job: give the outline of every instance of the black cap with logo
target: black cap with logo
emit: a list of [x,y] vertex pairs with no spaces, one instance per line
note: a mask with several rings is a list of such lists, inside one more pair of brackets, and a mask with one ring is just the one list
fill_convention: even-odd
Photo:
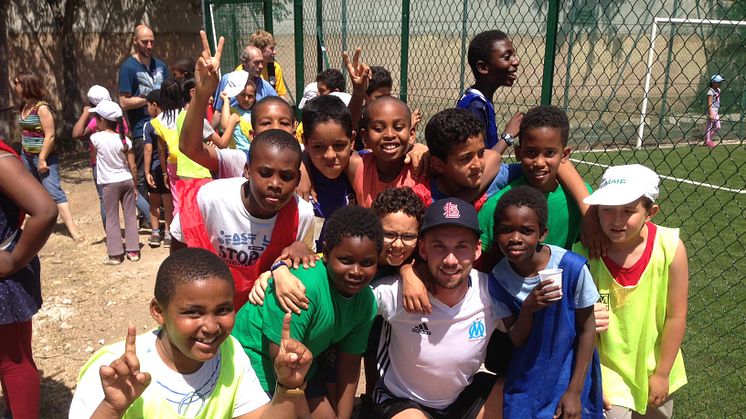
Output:
[[424,233],[427,230],[440,225],[453,225],[465,227],[475,232],[479,237],[482,232],[479,226],[477,212],[473,205],[463,200],[453,197],[438,200],[432,203],[426,211],[420,229],[420,233]]

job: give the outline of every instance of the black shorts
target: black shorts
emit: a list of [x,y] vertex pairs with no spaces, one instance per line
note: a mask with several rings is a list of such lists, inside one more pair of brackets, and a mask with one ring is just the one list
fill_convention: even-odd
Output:
[[375,391],[376,399],[380,396],[388,397],[383,401],[374,405],[373,412],[373,417],[380,419],[389,419],[408,409],[415,409],[423,412],[426,417],[433,419],[467,419],[476,418],[480,410],[485,403],[497,378],[496,376],[485,372],[480,372],[475,375],[471,384],[463,389],[453,404],[442,410],[427,407],[409,399],[395,397],[389,393],[380,381]]
[[512,353],[513,347],[508,334],[505,333],[499,330],[495,330],[492,334],[491,338],[488,344],[484,365],[487,370],[494,373],[499,377],[506,377]]
[[171,194],[170,190],[166,187],[163,170],[159,164],[155,169],[151,170],[151,174],[154,179],[155,186],[153,189],[150,185],[146,186],[149,193],[162,194]]

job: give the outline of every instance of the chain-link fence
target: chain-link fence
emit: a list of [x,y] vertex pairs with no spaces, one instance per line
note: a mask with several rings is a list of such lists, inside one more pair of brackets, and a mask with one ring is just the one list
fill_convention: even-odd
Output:
[[[515,113],[539,104],[543,87],[551,92],[550,102],[565,109],[571,121],[571,141],[576,150],[571,157],[587,182],[595,186],[607,165],[638,162],[653,168],[662,176],[661,213],[654,220],[663,225],[679,227],[689,255],[690,291],[687,335],[682,345],[690,383],[675,394],[677,417],[740,417],[746,400],[746,340],[746,293],[741,282],[746,272],[743,238],[746,234],[746,152],[743,145],[746,105],[746,1],[723,1],[649,0],[645,2],[598,0],[560,2],[556,34],[547,31],[550,2],[511,0],[487,1],[461,0],[444,1],[404,0],[359,1],[321,0],[303,2],[304,82],[313,81],[319,65],[341,68],[341,50],[362,47],[365,63],[386,66],[395,78],[394,87],[411,106],[422,108],[426,119],[441,109],[454,106],[464,89],[474,82],[465,56],[469,41],[480,30],[499,29],[510,34],[521,61],[518,80],[512,87],[498,89],[495,100],[499,128]],[[724,74],[720,113],[722,125],[713,150],[704,146],[707,94],[711,74]],[[555,57],[545,57],[546,43],[555,40]],[[543,80],[545,64],[554,71],[551,80]]]
[[[465,56],[470,38],[482,30],[501,29],[511,36],[521,61],[518,80],[512,87],[498,89],[494,100],[499,128],[515,113],[539,104],[545,90],[545,101],[565,109],[571,121],[572,160],[587,182],[596,186],[605,166],[635,162],[649,166],[662,175],[661,212],[654,220],[662,225],[679,227],[689,255],[690,285],[688,324],[683,350],[690,383],[676,393],[676,417],[742,417],[741,407],[746,404],[746,304],[746,289],[740,282],[746,274],[746,256],[742,239],[746,234],[746,152],[743,141],[746,130],[746,1],[645,0],[577,0],[568,2],[525,0],[381,0],[373,3],[359,0],[295,0],[295,16],[276,22],[276,38],[288,85],[301,87],[313,80],[321,67],[342,68],[341,51],[362,47],[365,63],[387,67],[393,75],[395,92],[425,113],[425,121],[440,109],[454,106],[464,89],[474,82]],[[718,145],[713,150],[704,146],[707,94],[711,74],[724,74],[720,113],[722,127],[715,140]],[[546,29],[552,17],[549,5],[558,5],[556,32]],[[555,42],[555,56],[545,57],[546,44]],[[258,4],[253,22],[261,22],[262,10]],[[293,67],[289,58],[294,49],[297,55]]]

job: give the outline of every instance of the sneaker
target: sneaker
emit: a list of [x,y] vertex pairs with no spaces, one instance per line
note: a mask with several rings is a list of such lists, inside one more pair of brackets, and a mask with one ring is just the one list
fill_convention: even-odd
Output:
[[119,265],[123,263],[124,256],[116,256],[112,257],[107,255],[103,260],[103,264],[108,265]]
[[159,235],[157,234],[151,234],[150,238],[148,239],[148,243],[151,248],[156,248],[161,246],[161,239]]
[[140,253],[139,251],[135,251],[129,252],[129,250],[126,254],[127,259],[128,259],[133,262],[136,262],[140,260]]
[[171,244],[171,237],[167,237],[163,240],[163,244],[164,248],[170,248]]
[[707,147],[711,148],[715,148],[716,146],[716,144],[712,141],[707,139],[705,143]]

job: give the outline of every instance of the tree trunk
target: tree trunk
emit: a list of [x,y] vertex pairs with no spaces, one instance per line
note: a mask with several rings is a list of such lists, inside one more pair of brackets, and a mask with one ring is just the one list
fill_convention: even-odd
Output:
[[13,118],[14,114],[13,109],[13,96],[11,93],[9,68],[7,64],[9,63],[8,44],[7,21],[9,4],[9,0],[0,0],[0,63],[6,63],[5,65],[0,65],[0,137],[10,143],[13,138]]
[[54,17],[55,27],[62,43],[61,48],[62,78],[60,91],[61,95],[60,101],[61,107],[57,113],[57,131],[60,135],[60,145],[66,149],[74,146],[70,143],[64,145],[64,140],[71,138],[71,130],[82,107],[81,96],[78,75],[78,58],[76,52],[76,42],[73,28],[80,4],[80,0],[66,0],[63,9],[58,1],[52,0],[47,0]]

